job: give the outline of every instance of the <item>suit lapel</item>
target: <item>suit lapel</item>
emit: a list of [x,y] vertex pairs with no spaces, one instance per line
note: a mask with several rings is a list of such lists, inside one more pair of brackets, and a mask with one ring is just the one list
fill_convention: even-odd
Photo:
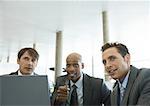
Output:
[[90,104],[91,99],[92,95],[91,92],[88,91],[91,91],[91,87],[92,89],[90,82],[88,78],[84,73],[83,75],[83,105],[87,106],[88,105]]
[[[113,92],[111,94],[111,104],[117,106],[118,103],[117,102],[118,92],[119,94],[118,89],[118,84],[116,84],[113,89]],[[117,83],[117,82],[116,81],[116,83]]]
[[123,98],[122,103],[120,104],[127,105],[128,104],[128,100],[130,95],[130,92],[132,88],[134,82],[137,76],[138,72],[136,68],[132,66],[131,65],[130,71],[131,69],[130,73],[127,86],[124,97]]

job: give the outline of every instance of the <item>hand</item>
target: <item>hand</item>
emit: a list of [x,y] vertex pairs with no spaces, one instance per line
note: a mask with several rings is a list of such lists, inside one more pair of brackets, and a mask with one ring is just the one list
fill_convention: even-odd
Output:
[[68,94],[69,96],[68,91],[67,85],[63,85],[65,86],[60,86],[57,91],[57,94],[56,101],[61,102],[66,102],[67,98],[68,100]]

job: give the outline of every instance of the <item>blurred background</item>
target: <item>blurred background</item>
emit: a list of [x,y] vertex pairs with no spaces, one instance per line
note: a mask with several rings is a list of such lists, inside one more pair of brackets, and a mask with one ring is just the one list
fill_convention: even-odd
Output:
[[100,49],[104,42],[103,39],[104,32],[103,31],[103,11],[107,12],[107,25],[109,42],[119,42],[124,43],[128,47],[131,54],[131,63],[139,68],[144,67],[150,68],[150,50],[148,49],[150,44],[150,0],[0,0],[0,75],[8,74],[17,70],[18,69],[17,60],[17,53],[21,48],[26,47],[34,47],[39,52],[40,56],[39,62],[35,72],[39,74],[44,74],[48,75],[49,82],[53,84],[55,77],[55,71],[49,70],[54,68],[56,65],[56,56],[57,32],[61,31],[61,42],[62,49],[60,58],[63,58],[59,61],[62,63],[60,73],[61,71],[61,75],[66,74],[62,68],[65,68],[65,60],[67,55],[72,52],[78,52],[83,56],[83,60],[85,64],[84,72],[92,76],[105,79],[105,75],[104,68],[102,62]]

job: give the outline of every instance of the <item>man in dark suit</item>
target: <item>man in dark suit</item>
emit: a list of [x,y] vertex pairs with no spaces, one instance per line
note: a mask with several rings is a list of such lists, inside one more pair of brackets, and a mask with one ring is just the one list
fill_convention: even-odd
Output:
[[105,69],[112,78],[116,80],[116,83],[114,84],[113,91],[111,94],[111,105],[120,106],[125,105],[123,106],[131,105],[150,106],[150,69],[142,68],[144,69],[139,69],[131,65],[130,64],[130,54],[127,47],[123,44],[119,43],[106,43],[106,44],[102,46],[102,58]]
[[9,75],[38,75],[34,72],[36,65],[37,67],[38,59],[39,59],[39,55],[37,51],[35,49],[31,48],[22,48],[18,53],[17,62],[19,66],[19,69],[15,72],[10,73]]
[[[27,47],[26,48],[22,48],[18,53],[17,58],[17,62],[19,66],[19,69],[15,72],[10,73],[9,75],[25,75],[23,76],[28,75],[39,75],[34,72],[34,71],[37,65],[39,57],[39,56],[38,52],[33,48]],[[50,90],[49,92],[49,96],[51,97],[51,95]],[[49,86],[50,87],[48,84],[48,89],[49,91],[50,89]],[[29,78],[28,76],[27,78]]]
[[71,54],[67,56],[66,63],[66,69],[67,75],[61,76],[57,78],[55,87],[54,91],[52,95],[52,105],[58,106],[63,105],[71,105],[71,94],[73,91],[72,85],[76,85],[77,87],[77,99],[78,105],[89,106],[89,105],[93,106],[97,106],[97,105],[101,106],[102,104],[106,105],[110,105],[110,91],[104,83],[105,82],[101,79],[92,77],[86,74],[82,73],[82,71],[81,71],[84,67],[84,63],[82,62],[82,58],[80,54],[76,53],[71,53]]

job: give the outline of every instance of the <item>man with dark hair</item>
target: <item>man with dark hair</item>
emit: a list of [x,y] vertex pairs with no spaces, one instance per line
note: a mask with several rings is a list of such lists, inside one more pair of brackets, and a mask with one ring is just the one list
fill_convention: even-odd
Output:
[[[31,106],[36,105],[41,106],[50,106],[51,101],[50,100],[51,95],[49,91],[48,78],[46,75],[39,75],[34,72],[35,69],[37,65],[39,57],[39,56],[38,52],[33,48],[27,47],[26,48],[22,48],[18,53],[17,58],[17,62],[19,66],[19,69],[15,72],[13,72],[8,75],[10,75],[9,77],[7,76],[10,80],[10,78],[16,79],[12,81],[12,86],[11,90],[12,92],[15,91],[15,93],[10,93],[14,95],[15,95],[16,92],[16,96],[12,98],[14,99],[12,101],[10,96],[9,100],[8,98],[10,104],[12,103],[13,106]],[[24,85],[18,88],[18,84]],[[38,83],[44,85],[39,86]],[[22,76],[23,77],[18,77],[18,76]],[[36,86],[31,86],[31,85],[35,85]],[[22,98],[24,99],[19,99]],[[32,94],[32,98],[31,96]],[[39,88],[40,87],[42,88]],[[17,89],[19,90],[16,90]],[[18,100],[20,101],[17,101]],[[39,105],[38,104],[39,102]]]
[[150,69],[146,69],[146,68],[139,69],[131,65],[130,64],[130,54],[127,47],[123,44],[119,43],[106,43],[106,44],[102,46],[102,61],[104,65],[105,69],[112,78],[116,80],[116,82],[114,85],[113,90],[111,94],[111,105],[117,106],[121,105],[119,106],[125,105],[123,106],[132,105],[141,105],[150,106]]
[[32,48],[22,48],[18,53],[17,62],[19,66],[19,69],[15,72],[10,73],[9,75],[36,75],[36,73],[34,73],[35,67],[36,67],[38,62],[39,56],[38,52],[34,49]]

